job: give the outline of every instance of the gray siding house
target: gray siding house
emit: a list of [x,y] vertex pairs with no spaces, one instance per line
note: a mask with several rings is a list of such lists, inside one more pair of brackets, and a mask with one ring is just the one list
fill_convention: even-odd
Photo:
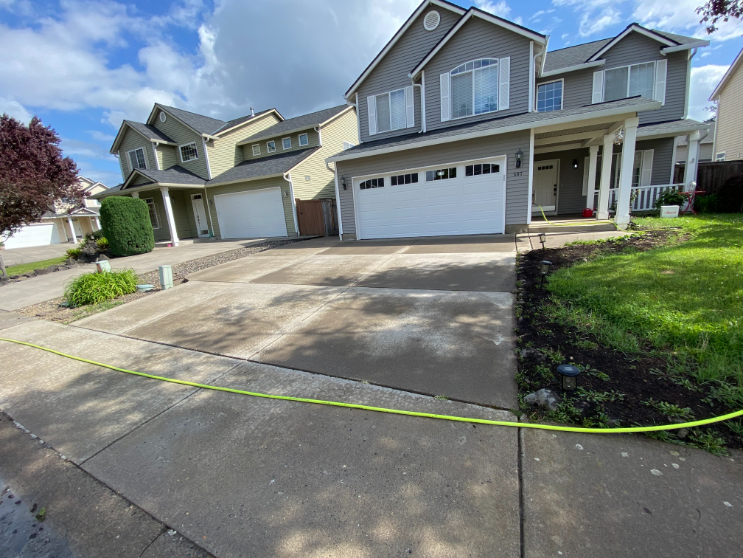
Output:
[[[575,215],[590,207],[602,221],[612,215],[619,227],[628,225],[630,211],[647,210],[665,188],[689,188],[695,174],[699,137],[708,125],[687,119],[691,57],[708,42],[631,24],[615,37],[554,51],[548,49],[549,37],[473,7],[466,10],[443,0],[424,0],[345,94],[346,102],[358,110],[359,144],[327,159],[334,164],[342,240],[424,236],[499,233],[528,230],[534,215]],[[684,184],[673,184],[674,146],[680,136],[687,140],[689,156]]]

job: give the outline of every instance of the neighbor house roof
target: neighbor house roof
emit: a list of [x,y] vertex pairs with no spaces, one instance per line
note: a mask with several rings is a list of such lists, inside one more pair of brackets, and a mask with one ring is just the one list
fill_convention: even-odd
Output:
[[351,110],[354,107],[347,105],[341,105],[326,109],[293,118],[287,119],[257,133],[239,142],[238,145],[243,145],[247,143],[265,138],[274,137],[322,125],[345,111]]
[[275,109],[268,109],[227,121],[220,120],[174,107],[156,103],[147,122],[153,122],[154,116],[157,108],[159,108],[182,122],[200,135],[212,136],[226,131],[234,127],[273,111],[279,118],[283,120],[281,114]]
[[420,133],[363,143],[348,149],[327,159],[327,161],[339,161],[370,156],[407,149],[470,139],[560,124],[573,125],[585,120],[603,117],[618,116],[641,111],[659,109],[662,103],[637,96],[630,98],[550,112],[529,112],[507,117],[502,117]]
[[320,149],[319,147],[311,148],[274,156],[248,160],[241,163],[206,183],[207,186],[214,186],[231,183],[247,181],[272,176],[281,175],[289,171],[316,151]]

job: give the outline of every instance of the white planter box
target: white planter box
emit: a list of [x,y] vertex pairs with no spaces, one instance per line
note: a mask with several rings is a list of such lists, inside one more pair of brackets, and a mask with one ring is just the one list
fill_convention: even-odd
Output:
[[661,206],[661,210],[660,215],[661,218],[674,218],[678,217],[680,207],[677,205],[671,205],[669,206]]

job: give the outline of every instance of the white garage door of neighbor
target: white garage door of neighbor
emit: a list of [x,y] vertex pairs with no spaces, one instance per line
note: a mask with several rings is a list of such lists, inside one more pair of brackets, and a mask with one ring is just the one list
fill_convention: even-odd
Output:
[[269,188],[253,191],[218,195],[214,197],[220,230],[222,238],[229,239],[269,237],[287,237],[287,229],[284,217],[284,212],[280,188]]
[[483,160],[375,175],[354,180],[354,193],[359,224],[358,239],[503,233],[505,228],[505,156],[492,159]]
[[[25,248],[30,247],[43,246],[53,244],[59,244],[60,240],[57,228],[54,223],[37,224],[24,226],[4,242],[6,249]],[[5,237],[0,234],[0,239]]]

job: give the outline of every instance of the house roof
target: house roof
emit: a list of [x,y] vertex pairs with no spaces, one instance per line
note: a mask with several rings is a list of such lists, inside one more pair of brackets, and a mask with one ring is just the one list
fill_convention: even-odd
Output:
[[153,183],[157,183],[161,185],[167,185],[172,184],[183,185],[204,186],[205,180],[188,170],[179,165],[177,165],[164,170],[138,169],[134,169],[124,183],[123,188],[125,190],[136,175],[140,175],[150,179]]
[[553,51],[548,51],[543,71],[547,72],[579,65],[584,64],[591,55],[611,41],[613,38],[608,38],[564,48]]
[[85,207],[81,207],[65,213],[58,213],[51,211],[47,211],[42,215],[41,219],[46,219],[63,218],[75,216],[81,216],[94,217],[99,216],[99,212],[93,209]]
[[743,60],[743,48],[739,53],[722,78],[716,87],[711,95],[708,100],[711,101],[718,100],[721,93],[723,89],[727,84],[733,75],[737,70]]
[[253,180],[266,177],[280,175],[289,171],[316,151],[320,149],[319,147],[311,148],[274,156],[248,160],[239,164],[206,183],[207,186],[214,186],[231,183]]
[[112,154],[116,153],[120,144],[123,139],[125,131],[127,127],[132,129],[150,141],[155,141],[168,144],[177,145],[174,141],[165,134],[153,126],[128,120],[123,120],[122,124],[112,145],[110,151]]
[[274,108],[268,109],[227,121],[225,121],[169,106],[156,103],[148,119],[148,123],[154,122],[155,114],[158,108],[164,111],[183,123],[194,131],[201,135],[211,136],[225,132],[234,127],[273,111],[282,121],[284,117]]
[[690,119],[680,119],[678,120],[668,121],[664,122],[647,124],[642,124],[638,127],[637,138],[643,138],[654,137],[675,136],[686,133],[690,133],[696,131],[701,131],[709,129],[709,124]]
[[332,108],[325,109],[308,114],[284,120],[243,140],[237,144],[240,145],[265,138],[274,137],[321,125],[337,116],[344,111],[350,110],[354,107],[347,105],[340,105]]
[[595,118],[624,115],[636,112],[660,108],[661,103],[637,96],[630,98],[550,112],[529,112],[507,117],[502,117],[440,129],[423,133],[415,133],[403,136],[368,142],[352,147],[327,159],[327,161],[337,161],[372,156],[384,153],[481,137],[531,129],[546,126],[563,124],[567,126]]

